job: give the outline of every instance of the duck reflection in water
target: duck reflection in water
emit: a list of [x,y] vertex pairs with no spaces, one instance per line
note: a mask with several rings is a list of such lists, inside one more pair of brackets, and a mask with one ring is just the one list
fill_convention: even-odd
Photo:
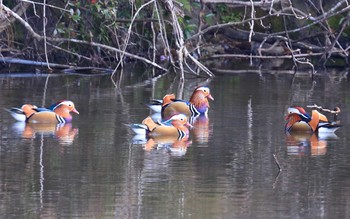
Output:
[[20,134],[23,138],[28,139],[34,139],[38,136],[53,137],[57,139],[60,144],[65,145],[71,145],[73,142],[78,133],[78,129],[76,128],[72,128],[72,124],[71,123],[61,124],[39,123],[30,123],[16,122],[12,127],[15,131],[16,133]]
[[142,145],[143,149],[146,151],[158,150],[162,150],[164,149],[171,153],[172,155],[181,156],[185,155],[187,151],[187,146],[188,148],[191,144],[193,142],[189,140],[189,136],[186,136],[182,138],[179,138],[171,136],[160,136],[149,138],[144,135],[135,135],[132,139],[132,144],[138,145],[136,144]]
[[190,131],[191,137],[192,135],[193,140],[199,143],[208,143],[209,138],[212,133],[212,129],[210,127],[209,119],[207,115],[201,115],[199,116],[190,118],[190,124],[194,125],[193,126],[193,127]]
[[315,156],[325,155],[327,152],[327,144],[329,140],[334,140],[338,138],[336,134],[332,133],[322,134],[321,135],[314,133],[292,132],[290,133],[286,133],[286,142],[288,155],[300,156],[304,156],[308,155]]
[[178,156],[182,156],[186,154],[187,150],[187,149],[191,144],[192,142],[188,140],[188,136],[185,137],[181,139],[176,139],[171,137],[161,136],[163,137],[151,138],[149,139],[143,144],[142,145],[145,151],[158,150],[166,149],[171,155]]

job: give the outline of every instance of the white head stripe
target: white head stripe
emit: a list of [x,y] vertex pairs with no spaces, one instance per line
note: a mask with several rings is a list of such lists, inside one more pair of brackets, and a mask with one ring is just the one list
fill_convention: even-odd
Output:
[[197,88],[197,90],[206,91],[210,92],[209,91],[211,90],[207,87],[201,87]]
[[186,119],[186,116],[182,114],[177,114],[179,115],[175,115],[171,117],[171,120],[177,120]]
[[294,113],[298,114],[302,114],[298,109],[291,107],[289,108],[288,109],[288,114]]
[[70,105],[74,105],[72,101],[64,101],[60,102],[59,104],[56,104],[58,105],[54,107],[53,110],[54,110],[60,106],[63,105],[69,106]]

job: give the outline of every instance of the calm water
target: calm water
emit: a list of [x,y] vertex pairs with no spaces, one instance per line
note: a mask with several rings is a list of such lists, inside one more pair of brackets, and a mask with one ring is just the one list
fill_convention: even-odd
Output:
[[[156,81],[144,83],[131,79],[126,80],[123,88],[115,90],[108,76],[94,77],[68,76],[34,77],[0,77],[0,109],[29,102],[41,106],[63,99],[73,100],[81,114],[74,117],[72,125],[60,127],[50,126],[33,126],[16,123],[4,109],[0,114],[0,210],[2,218],[350,218],[350,140],[349,132],[350,112],[350,81],[339,76],[317,77],[314,82],[307,76],[298,76],[271,74],[247,74],[235,76],[219,76],[210,81],[194,79],[185,81],[184,86],[180,86],[175,79],[165,76]],[[154,142],[135,139],[127,124],[138,123],[152,113],[142,104],[153,98],[162,98],[164,94],[172,92],[187,99],[197,85],[208,85],[214,98],[208,117],[197,120],[188,142],[158,141]],[[285,136],[283,129],[286,110],[290,105],[306,105],[315,103],[330,109],[338,105],[343,110],[339,117],[344,126],[336,132],[336,136],[321,138],[314,136]],[[279,173],[274,154],[283,170]]]

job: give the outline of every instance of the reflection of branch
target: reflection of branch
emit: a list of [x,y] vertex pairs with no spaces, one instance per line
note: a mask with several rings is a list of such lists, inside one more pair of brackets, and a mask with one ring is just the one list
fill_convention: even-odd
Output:
[[313,105],[309,105],[306,107],[310,108],[314,108],[322,111],[327,112],[334,114],[337,114],[341,112],[340,108],[339,107],[335,107],[335,108],[334,110],[326,109],[325,109],[321,106],[319,106],[315,104]]

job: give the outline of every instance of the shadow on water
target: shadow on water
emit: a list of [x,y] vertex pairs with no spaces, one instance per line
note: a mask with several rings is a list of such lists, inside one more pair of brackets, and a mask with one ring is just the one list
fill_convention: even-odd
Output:
[[[80,114],[74,116],[72,123],[62,126],[44,126],[37,124],[16,123],[6,111],[0,112],[0,197],[0,210],[4,217],[69,217],[74,216],[86,218],[252,218],[306,218],[310,217],[331,218],[347,218],[349,205],[347,201],[350,197],[345,191],[349,190],[350,156],[348,125],[350,119],[348,95],[350,88],[347,76],[341,73],[325,75],[318,74],[312,79],[310,75],[296,74],[280,74],[276,71],[240,74],[223,74],[211,79],[186,79],[183,85],[173,74],[166,74],[154,80],[142,80],[148,72],[127,72],[121,88],[115,89],[109,75],[86,77],[78,75],[68,75],[24,77],[0,76],[0,108],[17,107],[28,102],[41,106],[47,106],[58,100],[66,99],[73,100]],[[215,100],[211,102],[208,117],[200,117],[193,121],[188,139],[139,139],[133,142],[135,136],[125,124],[139,123],[153,113],[145,104],[154,99],[161,99],[166,93],[175,93],[177,97],[188,100],[194,89],[203,85],[208,85]],[[335,133],[336,137],[324,137],[312,135],[284,135],[286,109],[292,105],[306,106],[314,103],[329,108],[339,106],[342,110],[339,118],[343,126]],[[276,155],[282,170],[277,177],[278,171],[274,155]],[[160,115],[154,115],[155,121]]]

